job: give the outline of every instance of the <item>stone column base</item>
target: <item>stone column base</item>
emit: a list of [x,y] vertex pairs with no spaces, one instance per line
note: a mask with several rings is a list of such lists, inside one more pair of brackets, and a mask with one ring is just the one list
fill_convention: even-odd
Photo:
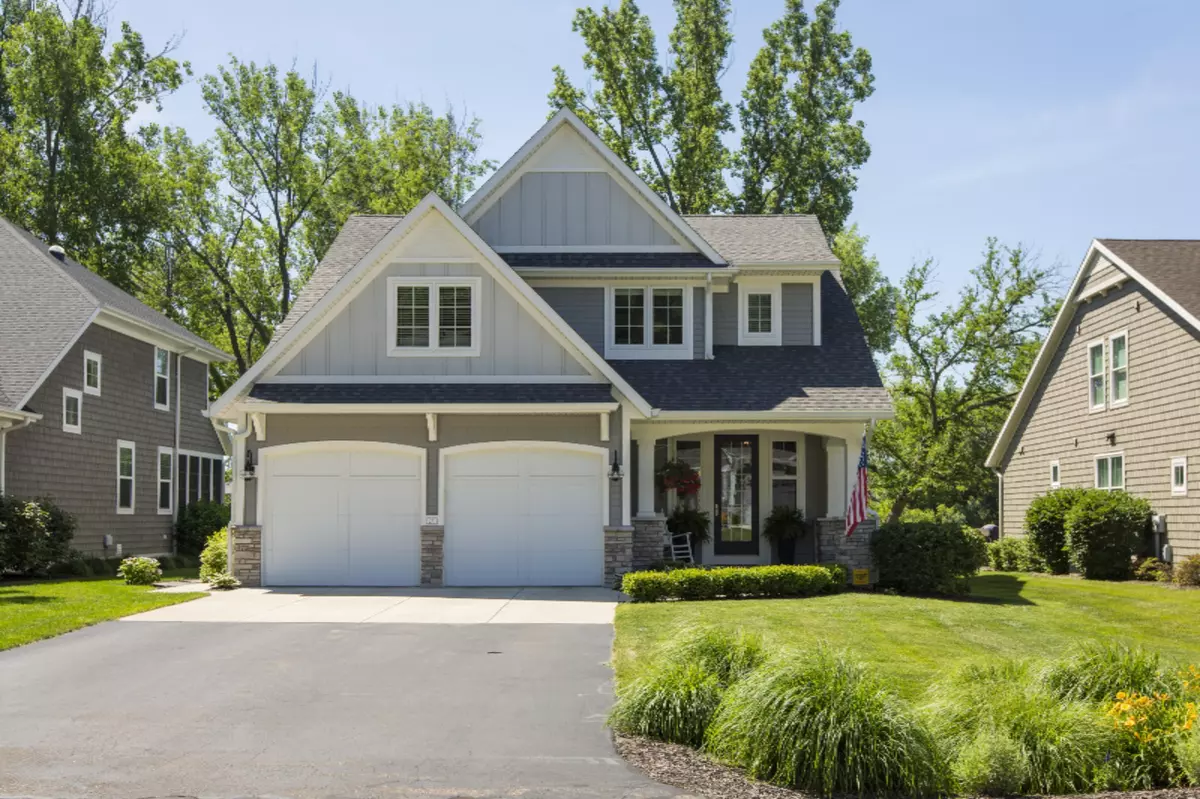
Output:
[[261,587],[261,526],[243,525],[229,528],[229,533],[232,537],[232,561],[229,565],[229,571],[244,587]]
[[444,525],[423,525],[420,529],[420,581],[422,586],[429,587],[439,587],[443,586],[444,552]]
[[634,527],[605,527],[604,531],[605,553],[604,582],[607,587],[619,588],[623,575],[633,570],[633,546]]
[[664,545],[666,530],[666,521],[664,517],[659,516],[654,518],[634,518],[633,523],[632,548],[632,569],[636,571],[646,568],[663,559],[664,555]]
[[878,581],[878,575],[871,553],[871,541],[876,528],[876,520],[868,515],[857,527],[851,537],[845,536],[845,518],[823,518],[816,521],[819,562],[824,563],[836,562],[844,566],[852,573],[847,577],[850,582],[853,578],[852,572],[856,569],[869,569],[869,583],[873,585]]

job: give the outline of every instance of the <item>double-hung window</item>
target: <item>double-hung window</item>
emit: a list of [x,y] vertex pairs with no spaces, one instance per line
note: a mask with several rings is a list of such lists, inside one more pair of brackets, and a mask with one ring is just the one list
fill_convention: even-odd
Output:
[[799,477],[798,464],[798,447],[796,441],[772,441],[772,506],[794,508],[798,507],[798,481]]
[[170,514],[172,510],[173,486],[173,463],[174,457],[172,448],[159,446],[157,451],[158,461],[157,467],[158,471],[158,514]]
[[388,354],[393,357],[410,356],[477,356],[480,352],[479,322],[480,314],[479,300],[481,279],[471,277],[403,278],[396,277],[388,279]]
[[1128,400],[1129,395],[1128,376],[1128,334],[1124,332],[1109,337],[1110,401],[1111,406],[1117,406],[1125,404]]
[[1124,489],[1124,465],[1122,452],[1097,456],[1095,460],[1095,487],[1099,489]]
[[1060,464],[1058,460],[1055,460],[1050,462],[1050,487],[1054,489],[1061,487],[1060,470]]
[[84,351],[84,394],[96,396],[101,396],[102,363],[102,359],[99,354],[89,351]]
[[117,446],[117,514],[133,514],[135,507],[135,443],[118,439]]
[[672,358],[691,357],[691,289],[683,287],[622,287],[608,288],[606,353],[609,357],[624,358]]
[[1186,496],[1188,492],[1187,489],[1187,456],[1173,458],[1171,462],[1171,491],[1172,495]]
[[171,355],[168,350],[156,347],[154,351],[154,408],[161,410],[170,410],[170,391]]
[[1106,404],[1105,355],[1103,341],[1089,343],[1088,350],[1089,388],[1089,406],[1091,410],[1102,410]]
[[75,389],[63,388],[62,427],[64,432],[82,434],[82,392]]
[[776,281],[747,279],[739,282],[736,287],[739,294],[739,319],[738,344],[742,346],[763,345],[782,345],[782,284]]

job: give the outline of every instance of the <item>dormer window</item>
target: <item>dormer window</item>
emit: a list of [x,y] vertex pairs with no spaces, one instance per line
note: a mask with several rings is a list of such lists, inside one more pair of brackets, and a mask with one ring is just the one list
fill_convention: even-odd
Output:
[[778,281],[763,279],[738,280],[739,304],[739,323],[738,344],[742,346],[762,345],[767,346],[778,346],[782,344],[782,284]]
[[692,357],[691,310],[691,289],[682,287],[620,286],[609,288],[606,311],[606,357],[633,359],[667,359]]
[[394,357],[453,357],[478,356],[480,352],[479,319],[479,297],[481,280],[477,277],[400,278],[388,279],[388,355]]

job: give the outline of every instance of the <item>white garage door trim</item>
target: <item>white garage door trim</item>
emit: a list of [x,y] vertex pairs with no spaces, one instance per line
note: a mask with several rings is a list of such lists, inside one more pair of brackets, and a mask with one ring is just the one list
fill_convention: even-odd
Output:
[[[280,456],[304,452],[375,452],[401,454],[415,457],[418,461],[418,506],[416,510],[418,521],[418,537],[420,520],[424,518],[427,495],[427,450],[422,447],[383,442],[356,440],[333,440],[331,441],[303,442],[262,447],[258,452],[259,461],[258,468],[259,476],[256,495],[256,514],[262,529],[262,541],[260,566],[263,585],[271,585],[268,556],[272,542],[273,533],[269,506],[270,498],[269,486],[271,473],[270,462]],[[419,583],[419,564],[418,577],[412,584]]]
[[609,451],[606,447],[554,441],[515,440],[483,442],[444,447],[439,452],[438,491],[438,513],[442,524],[446,526],[446,577],[451,577],[450,549],[451,545],[449,538],[454,535],[448,520],[446,493],[448,480],[447,459],[453,455],[494,451],[508,451],[517,450],[570,452],[591,455],[597,459],[597,478],[600,484],[598,513],[601,524],[596,534],[601,544],[601,554],[597,571],[597,585],[602,581],[603,569],[603,526],[608,523],[610,512],[610,489],[607,471]]

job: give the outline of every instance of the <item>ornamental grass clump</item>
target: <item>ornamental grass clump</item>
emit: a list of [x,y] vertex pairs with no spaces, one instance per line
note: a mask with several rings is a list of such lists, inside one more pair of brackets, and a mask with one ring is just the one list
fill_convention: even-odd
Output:
[[732,632],[720,628],[698,626],[683,629],[663,648],[662,658],[666,661],[678,664],[694,664],[716,677],[723,687],[727,687],[740,679],[757,667],[766,659],[767,652],[760,634],[743,631]]
[[996,733],[1012,741],[1011,751],[1020,751],[1021,759],[996,779],[1008,789],[1017,782],[1020,793],[1039,794],[1073,793],[1091,790],[1098,770],[1113,746],[1112,726],[1105,723],[1103,712],[1093,703],[1063,698],[1048,690],[1026,664],[1007,661],[983,666],[969,665],[930,689],[930,702],[923,710],[953,764],[961,792],[971,790],[970,782],[980,780],[980,769],[970,762],[978,759],[979,738]]
[[1017,794],[1028,780],[1028,765],[1024,750],[1006,731],[987,726],[981,728],[974,738],[962,748],[952,765],[952,772],[958,789],[964,794],[974,796],[1008,796]]
[[1062,698],[1098,702],[1109,701],[1119,692],[1135,692],[1151,695],[1158,693],[1178,693],[1181,688],[1179,678],[1173,673],[1164,669],[1158,654],[1139,647],[1130,647],[1124,644],[1092,640],[1083,642],[1066,658],[1051,663],[1041,676],[1049,689]]
[[777,658],[755,670],[729,689],[708,731],[705,748],[716,758],[745,768],[751,777],[828,795],[842,792],[929,796],[944,793],[948,786],[947,767],[930,732],[904,702],[889,692],[863,665],[822,647],[810,653]]

